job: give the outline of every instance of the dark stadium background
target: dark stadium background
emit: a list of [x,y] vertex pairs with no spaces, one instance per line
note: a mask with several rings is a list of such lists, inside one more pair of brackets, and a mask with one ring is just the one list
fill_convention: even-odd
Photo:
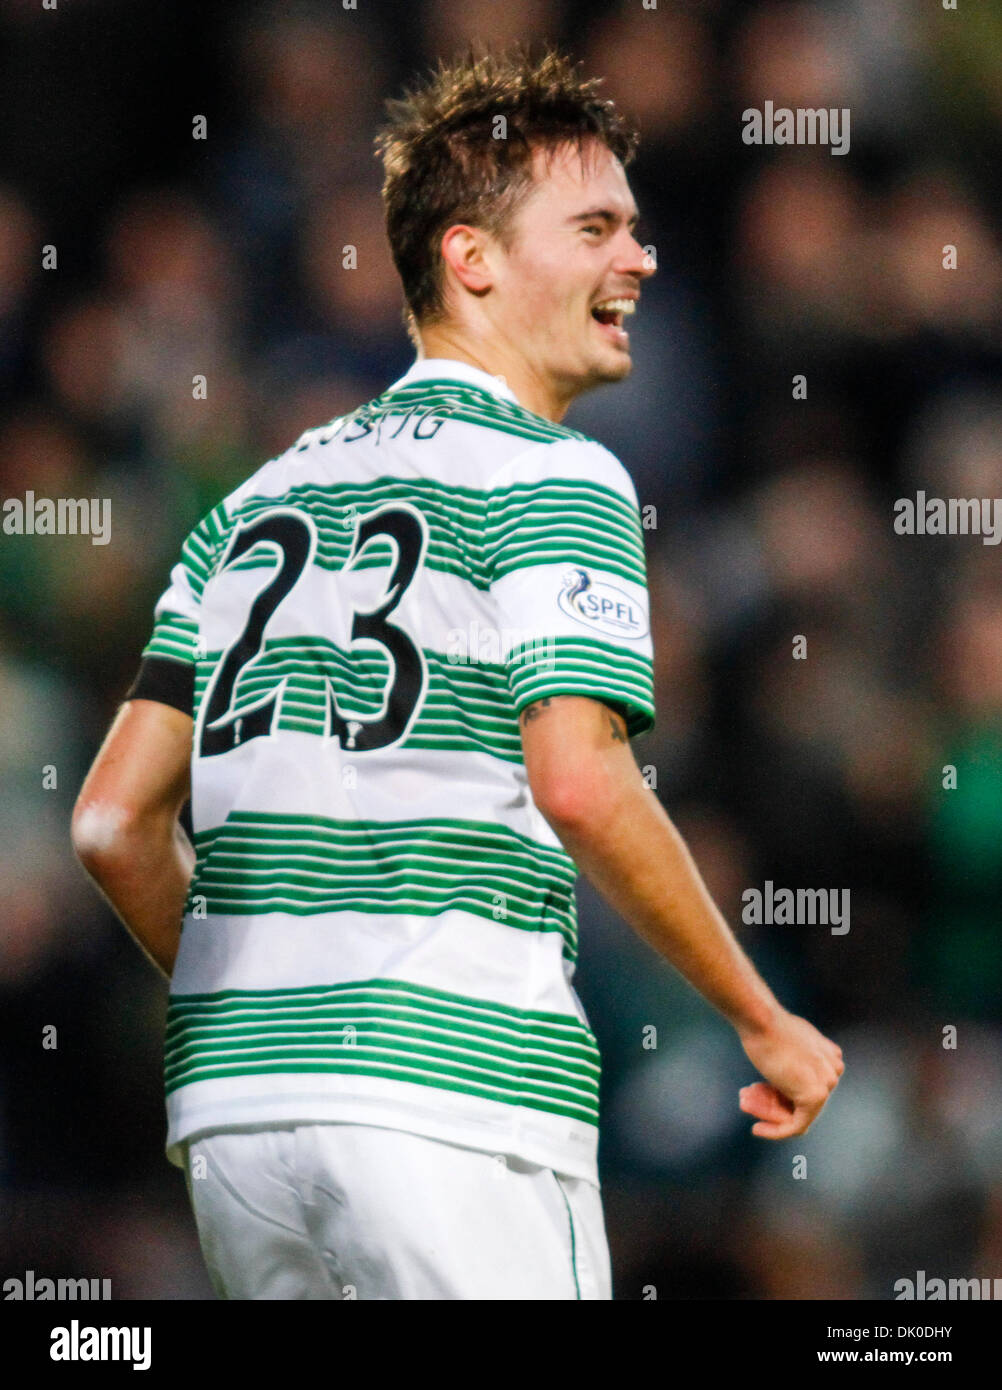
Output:
[[[0,494],[112,498],[112,541],[0,535],[0,1275],[110,1276],[116,1298],[209,1298],[181,1174],[164,1161],[160,1058],[166,988],[86,881],[70,852],[68,818],[84,772],[131,678],[181,539],[206,509],[302,431],[375,394],[410,364],[397,285],[382,238],[372,137],[382,104],[424,63],[474,37],[560,39],[639,119],[645,142],[631,176],[659,267],[633,324],[634,375],[578,403],[566,421],[600,438],[624,459],[654,526],[647,533],[657,679],[658,728],[634,746],[729,919],[779,995],[843,1045],[848,1071],[809,1136],[777,1146],[750,1138],[736,1091],[754,1077],[732,1032],[582,885],[579,990],[605,1054],[601,1161],[617,1298],[891,1298],[897,1278],[1002,1275],[1002,934],[1002,574],[998,549],[974,537],[897,536],[892,525],[896,497],[1002,497],[1001,7],[853,0],[824,3],[558,3],[546,0],[250,6],[140,0],[5,0],[0,18]],[[741,111],[769,99],[778,105],[851,108],[851,152],[743,145]],[[850,889],[852,929],[741,925],[741,891],[770,879],[778,886]],[[56,245],[59,269],[42,270],[41,246]],[[341,268],[344,244],[358,246],[358,270]],[[192,400],[193,374],[208,377],[208,399]],[[958,269],[942,269],[943,245],[958,246]],[[808,637],[808,660],[792,660],[794,635]],[[192,139],[193,116],[207,117],[208,139]],[[945,765],[957,767],[957,790],[942,789]]]

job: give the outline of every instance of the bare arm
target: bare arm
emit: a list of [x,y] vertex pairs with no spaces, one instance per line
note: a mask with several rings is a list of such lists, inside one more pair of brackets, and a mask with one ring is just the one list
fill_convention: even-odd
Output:
[[771,1084],[758,1083],[742,1091],[741,1107],[759,1119],[752,1132],[762,1137],[782,1138],[807,1131],[844,1070],[841,1050],[806,1021],[784,1010],[740,946],[713,901],[682,838],[658,800],[645,785],[630,748],[623,718],[602,703],[579,696],[558,696],[529,705],[521,714],[523,751],[534,800],[578,866],[608,902],[735,1027],[747,1055]]
[[194,850],[177,819],[190,793],[191,716],[157,701],[135,699],[121,706],[80,792],[72,817],[72,839],[77,856],[143,950],[168,978],[172,973],[180,937],[184,905],[195,862]]

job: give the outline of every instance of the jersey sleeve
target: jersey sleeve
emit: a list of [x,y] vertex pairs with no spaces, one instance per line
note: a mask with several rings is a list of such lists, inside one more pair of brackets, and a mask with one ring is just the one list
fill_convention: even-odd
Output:
[[643,536],[635,488],[623,465],[597,442],[571,439],[530,449],[505,465],[491,480],[487,499],[485,537],[487,573],[501,631],[499,645],[516,711],[546,696],[577,693],[603,702],[623,713],[630,738],[654,727],[653,659]]
[[224,510],[221,505],[203,519],[185,541],[180,560],[170,572],[169,583],[155,605],[152,633],[141,654],[139,671],[124,698],[154,700],[194,714],[195,674],[200,634],[200,611],[202,591],[212,570],[217,550],[223,535]]

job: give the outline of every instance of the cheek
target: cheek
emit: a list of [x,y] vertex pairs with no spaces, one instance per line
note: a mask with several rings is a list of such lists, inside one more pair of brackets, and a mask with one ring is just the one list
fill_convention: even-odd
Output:
[[553,310],[571,306],[585,298],[580,285],[580,276],[572,273],[566,259],[554,253],[547,256],[535,255],[518,266],[514,282],[518,287],[518,300],[523,305],[547,306]]
[[538,341],[549,341],[563,353],[581,338],[582,319],[588,315],[590,298],[594,291],[590,281],[586,285],[581,267],[570,264],[570,252],[553,251],[545,257],[539,254],[526,255],[512,266],[510,312],[510,320],[528,340],[529,336]]

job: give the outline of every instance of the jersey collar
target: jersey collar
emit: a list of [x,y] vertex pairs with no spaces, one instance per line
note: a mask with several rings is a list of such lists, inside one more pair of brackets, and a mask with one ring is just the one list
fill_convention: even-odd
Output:
[[435,358],[420,358],[415,361],[405,374],[387,389],[393,391],[421,380],[450,380],[466,382],[517,404],[517,398],[514,393],[501,379],[475,366],[455,359]]

